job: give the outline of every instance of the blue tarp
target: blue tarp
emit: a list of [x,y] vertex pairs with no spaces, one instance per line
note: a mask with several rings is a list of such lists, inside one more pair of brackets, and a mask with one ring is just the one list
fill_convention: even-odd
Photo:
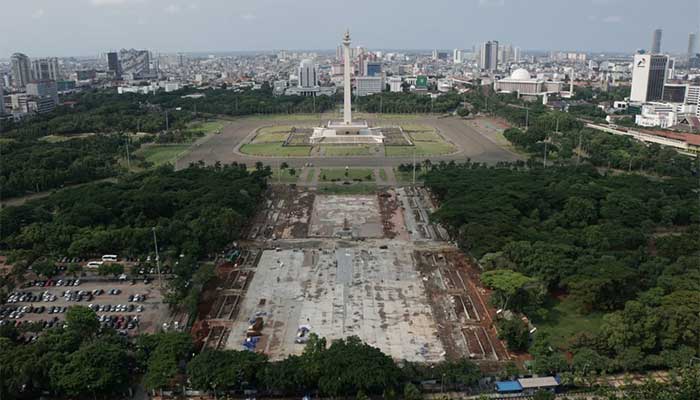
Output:
[[500,381],[496,382],[496,391],[500,393],[518,392],[522,391],[522,387],[518,381]]

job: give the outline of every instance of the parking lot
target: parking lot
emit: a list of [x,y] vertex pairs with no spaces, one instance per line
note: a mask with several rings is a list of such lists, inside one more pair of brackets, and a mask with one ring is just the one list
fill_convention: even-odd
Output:
[[44,327],[60,326],[63,322],[68,308],[77,305],[89,307],[95,311],[103,327],[111,327],[124,334],[155,333],[167,319],[168,312],[167,305],[163,304],[157,282],[105,280],[66,279],[30,282],[30,286],[19,288],[12,293],[0,307],[0,324],[27,324],[31,322],[38,322]]

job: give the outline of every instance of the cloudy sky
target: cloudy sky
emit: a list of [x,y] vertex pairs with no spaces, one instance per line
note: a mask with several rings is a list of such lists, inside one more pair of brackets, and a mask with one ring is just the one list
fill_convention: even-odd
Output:
[[354,44],[374,48],[431,49],[470,48],[474,44],[490,39],[513,43],[526,49],[561,50],[629,51],[650,46],[652,30],[658,27],[664,29],[662,47],[666,51],[685,51],[688,33],[697,30],[700,17],[700,0],[351,0],[21,0],[3,0],[0,9],[0,58],[6,58],[18,51],[34,56],[94,55],[107,50],[125,47],[145,48],[161,52],[297,49],[334,49],[346,27],[351,29]]

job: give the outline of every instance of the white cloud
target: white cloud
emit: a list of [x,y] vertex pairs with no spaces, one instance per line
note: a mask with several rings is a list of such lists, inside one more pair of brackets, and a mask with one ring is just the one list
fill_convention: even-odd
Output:
[[39,8],[32,14],[32,18],[34,19],[38,19],[42,18],[45,14],[45,10],[43,8]]
[[182,12],[182,9],[180,5],[176,4],[170,4],[165,8],[165,12],[171,14],[178,14]]
[[623,18],[621,16],[617,16],[613,15],[614,16],[607,16],[602,19],[603,22],[608,23],[617,23],[622,22]]
[[146,0],[90,0],[93,6],[120,6],[128,4],[142,2]]
[[505,0],[479,0],[478,3],[480,7],[503,7],[505,4]]

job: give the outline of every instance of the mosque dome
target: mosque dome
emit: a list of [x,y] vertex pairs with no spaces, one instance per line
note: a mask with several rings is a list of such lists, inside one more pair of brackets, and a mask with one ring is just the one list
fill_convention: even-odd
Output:
[[526,69],[520,68],[516,70],[511,74],[510,79],[515,80],[527,80],[531,79],[530,73]]

